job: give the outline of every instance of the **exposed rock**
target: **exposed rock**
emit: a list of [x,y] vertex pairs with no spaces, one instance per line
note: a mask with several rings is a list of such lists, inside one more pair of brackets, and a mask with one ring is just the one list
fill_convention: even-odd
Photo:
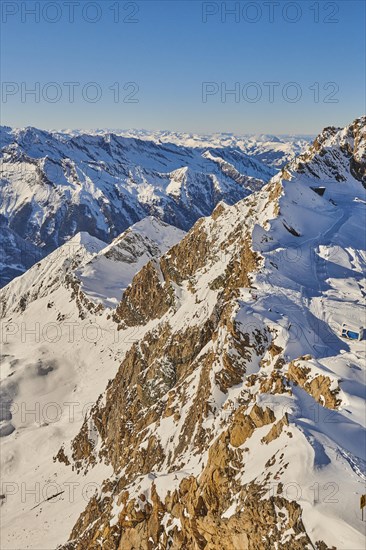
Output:
[[283,430],[284,426],[288,426],[289,425],[287,417],[287,415],[285,415],[282,419],[275,423],[274,425],[265,437],[263,437],[261,441],[267,444],[269,443],[280,436]]
[[338,386],[332,390],[331,387],[333,384],[330,378],[321,374],[311,375],[311,368],[297,363],[296,359],[289,364],[288,370],[286,375],[288,379],[304,389],[319,403],[325,407],[331,409],[338,409],[341,403],[341,399],[337,398],[340,390]]
[[115,316],[116,320],[123,320],[124,325],[131,326],[141,324],[155,318],[160,317],[169,310],[174,303],[174,291],[169,282],[169,280],[165,280],[157,261],[153,260],[148,263],[133,279],[133,284],[126,289],[123,298],[116,311]]
[[264,410],[256,405],[254,405],[249,415],[242,416],[242,409],[239,409],[235,414],[232,426],[229,432],[230,440],[230,444],[235,447],[239,447],[244,444],[247,439],[251,436],[255,429],[274,422],[275,417],[271,409],[267,408]]

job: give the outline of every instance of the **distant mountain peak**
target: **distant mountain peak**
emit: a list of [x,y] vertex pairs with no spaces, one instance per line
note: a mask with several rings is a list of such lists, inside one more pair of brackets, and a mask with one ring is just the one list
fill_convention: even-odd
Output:
[[110,242],[130,226],[150,214],[184,230],[189,229],[199,217],[210,214],[221,199],[233,204],[270,179],[276,171],[240,150],[229,147],[214,147],[215,153],[208,158],[200,148],[166,142],[160,143],[135,136],[123,136],[110,133],[65,135],[32,128],[13,129],[2,127],[2,184],[0,192],[0,213],[7,221],[9,228],[21,238],[38,247],[43,255],[53,250],[80,232],[85,232],[105,242]]

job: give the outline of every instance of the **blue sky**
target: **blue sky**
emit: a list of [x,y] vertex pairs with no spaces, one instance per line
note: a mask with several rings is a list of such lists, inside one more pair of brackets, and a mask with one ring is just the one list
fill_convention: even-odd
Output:
[[[79,0],[67,6],[63,0],[32,2],[2,0],[2,94],[1,101],[2,123],[14,126],[32,125],[43,128],[132,128],[165,129],[196,132],[273,133],[316,133],[327,125],[344,125],[365,112],[365,2],[349,0],[333,2],[300,0],[296,2],[276,1],[211,2],[191,1],[113,1],[91,2]],[[39,15],[35,16],[25,11],[34,8]],[[26,93],[33,88],[36,94]]]

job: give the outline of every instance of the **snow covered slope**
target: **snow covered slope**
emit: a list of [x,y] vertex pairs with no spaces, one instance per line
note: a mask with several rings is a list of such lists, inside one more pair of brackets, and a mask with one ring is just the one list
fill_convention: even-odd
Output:
[[[2,326],[7,327],[2,370],[2,387],[15,430],[3,437],[1,463],[7,485],[1,502],[3,549],[22,547],[80,549],[174,548],[303,550],[316,549],[363,550],[364,530],[359,507],[360,497],[365,491],[365,341],[348,341],[340,337],[340,324],[365,325],[364,313],[366,252],[364,225],[366,202],[365,177],[365,141],[366,120],[363,116],[345,129],[325,129],[307,154],[292,162],[264,187],[231,207],[220,202],[210,217],[199,220],[188,234],[160,258],[152,258],[134,277],[116,308],[112,311],[86,297],[75,274],[56,290],[29,303],[21,316],[18,309],[8,312]],[[40,342],[21,341],[21,321],[32,327],[39,319],[51,330]],[[49,343],[56,323],[63,333],[67,323],[76,322],[74,339]],[[21,402],[34,407],[34,401],[41,403],[41,423],[21,418]],[[45,404],[59,404],[57,422],[44,418]],[[41,495],[25,494],[18,480],[33,488],[38,482]],[[71,422],[69,402],[75,409]]]
[[275,170],[234,148],[217,148],[213,159],[204,154],[207,150],[122,137],[111,134],[66,136],[29,128],[17,130],[1,127],[2,176],[0,191],[0,213],[5,219],[10,229],[23,239],[49,253],[79,232],[84,231],[108,243],[133,224],[150,214],[186,231],[199,217],[210,214],[220,199],[232,204],[259,188],[275,174]]
[[100,251],[106,247],[106,243],[95,238],[84,232],[76,235],[61,247],[34,265],[25,273],[21,276],[15,279],[2,290],[0,296],[0,318],[15,312],[24,312],[30,303],[42,298],[47,297],[62,286],[78,267],[89,261]]
[[[99,396],[100,390],[115,373],[119,361],[118,338],[114,321],[108,320],[105,312],[86,299],[72,275],[72,270],[91,258],[105,244],[83,234],[72,239],[73,243],[68,243],[34,266],[24,275],[14,280],[1,291],[1,302],[7,316],[1,320],[1,378],[0,391],[1,407],[0,424],[1,444],[0,463],[1,473],[1,547],[18,549],[29,547],[47,549],[53,548],[65,538],[62,530],[70,530],[84,499],[79,488],[76,512],[70,498],[62,502],[64,512],[69,509],[71,520],[58,515],[58,511],[51,507],[53,517],[44,522],[42,501],[54,503],[46,500],[57,492],[57,473],[52,458],[65,438],[73,437],[88,408],[88,403]],[[14,500],[6,497],[12,489]],[[28,491],[36,490],[33,499]]]
[[111,244],[104,248],[75,273],[81,284],[81,290],[91,299],[108,307],[115,307],[121,299],[124,290],[131,282],[135,274],[152,258],[160,256],[184,237],[185,233],[181,230],[152,217],[147,217],[134,225],[114,240]]
[[[53,494],[58,482],[53,457],[63,442],[75,436],[89,407],[99,395],[100,391],[115,374],[125,351],[138,336],[138,329],[133,328],[120,333],[109,309],[101,303],[101,281],[95,280],[99,285],[90,296],[83,292],[81,278],[91,284],[90,265],[94,266],[98,274],[105,276],[104,268],[108,265],[108,278],[104,282],[108,291],[117,289],[123,280],[126,285],[139,268],[156,254],[160,254],[185,234],[181,231],[153,218],[146,218],[131,228],[109,245],[85,233],[80,233],[13,281],[0,291],[1,369],[0,395],[1,481],[1,547],[24,548],[29,546],[49,549],[64,540],[85,503],[84,480],[79,486],[74,502],[62,497],[49,501],[60,505],[65,515],[60,523],[58,510],[54,509],[55,515],[44,524],[41,503]],[[32,503],[29,499],[28,491],[33,483],[37,490]],[[9,491],[11,486],[15,490],[14,499],[3,498]],[[36,522],[31,526],[28,522],[29,512]]]

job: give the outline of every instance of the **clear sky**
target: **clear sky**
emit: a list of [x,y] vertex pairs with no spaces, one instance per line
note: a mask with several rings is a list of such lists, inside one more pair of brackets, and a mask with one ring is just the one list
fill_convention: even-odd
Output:
[[365,112],[365,2],[353,0],[327,1],[299,0],[295,2],[272,0],[211,2],[191,1],[108,1],[2,1],[1,98],[2,124],[46,128],[136,128],[176,130],[193,132],[276,133],[315,134],[327,125],[344,125]]

